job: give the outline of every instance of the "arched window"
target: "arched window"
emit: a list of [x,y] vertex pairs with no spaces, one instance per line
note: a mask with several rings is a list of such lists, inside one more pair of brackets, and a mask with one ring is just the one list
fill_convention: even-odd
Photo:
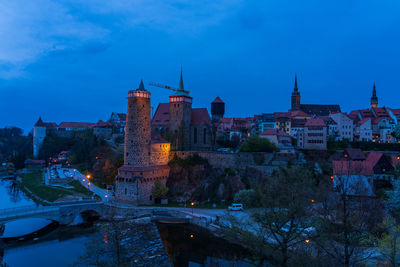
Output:
[[207,142],[207,130],[208,129],[204,128],[203,133],[203,143],[206,144]]

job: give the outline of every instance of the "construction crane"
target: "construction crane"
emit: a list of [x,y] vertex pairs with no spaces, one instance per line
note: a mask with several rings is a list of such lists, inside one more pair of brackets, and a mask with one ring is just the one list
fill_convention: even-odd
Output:
[[183,92],[187,94],[191,93],[189,91],[180,89],[166,85],[165,85],[158,83],[150,82],[149,85],[152,86],[166,89],[171,90],[176,92],[178,91]]

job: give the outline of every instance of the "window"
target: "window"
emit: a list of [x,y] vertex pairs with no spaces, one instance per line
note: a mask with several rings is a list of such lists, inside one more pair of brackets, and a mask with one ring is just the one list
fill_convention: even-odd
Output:
[[197,128],[194,128],[193,139],[194,137],[193,142],[195,145],[197,142]]
[[125,195],[127,195],[127,188],[125,188]]
[[207,130],[208,129],[204,128],[203,137],[203,143],[206,144],[207,144]]

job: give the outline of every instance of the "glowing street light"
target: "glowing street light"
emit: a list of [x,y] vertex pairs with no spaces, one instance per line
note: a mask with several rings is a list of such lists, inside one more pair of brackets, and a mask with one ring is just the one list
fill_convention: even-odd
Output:
[[90,179],[92,177],[90,176],[92,175],[88,174],[87,173],[86,178]]
[[190,204],[192,208],[192,216],[193,214],[193,208],[195,204],[194,202],[190,202],[192,203]]
[[305,242],[308,243],[311,241],[308,239],[306,239]]

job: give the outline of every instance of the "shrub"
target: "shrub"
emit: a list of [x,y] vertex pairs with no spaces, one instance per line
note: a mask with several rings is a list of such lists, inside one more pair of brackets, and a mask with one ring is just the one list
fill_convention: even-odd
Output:
[[257,136],[252,136],[248,138],[248,139],[240,148],[240,152],[271,152],[278,151],[278,149],[275,144],[271,143],[268,139],[265,138],[261,138]]
[[247,207],[253,207],[256,205],[256,201],[257,197],[256,196],[256,192],[252,189],[245,190],[247,189],[243,190],[241,190],[235,194],[234,198],[234,202],[236,203],[240,203],[246,206]]

